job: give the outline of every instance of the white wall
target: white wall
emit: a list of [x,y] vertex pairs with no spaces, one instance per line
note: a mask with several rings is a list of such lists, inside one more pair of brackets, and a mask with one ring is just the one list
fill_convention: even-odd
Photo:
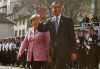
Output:
[[0,23],[0,39],[4,39],[11,38],[14,36],[13,33],[13,28],[12,24],[6,24]]

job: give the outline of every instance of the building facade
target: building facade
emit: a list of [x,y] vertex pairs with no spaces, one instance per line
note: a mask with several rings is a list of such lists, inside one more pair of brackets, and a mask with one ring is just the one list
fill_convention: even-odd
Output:
[[8,23],[4,23],[0,22],[0,39],[4,39],[13,38],[15,36],[13,35],[14,33],[13,30],[14,32],[13,28],[13,24]]
[[28,28],[27,27],[28,23],[27,25],[28,21],[28,17],[23,17],[21,18],[21,17],[15,20],[16,24],[15,26],[14,24],[14,33],[15,37],[24,37],[26,33]]
[[4,39],[13,38],[14,36],[14,30],[13,29],[14,23],[6,18],[7,14],[7,0],[0,0],[0,39]]
[[[9,29],[9,30],[13,31],[13,37],[21,37],[25,36],[25,34],[27,31],[27,22],[28,20],[26,16],[19,15],[18,12],[21,10],[18,10],[22,7],[22,3],[21,0],[0,0],[0,13],[6,15],[4,17],[10,21],[16,24],[11,25],[13,24],[11,24],[9,25],[9,23],[4,23],[4,25],[2,21],[0,24],[0,28],[4,29],[2,28],[4,28],[8,30],[8,29],[8,28],[11,28],[11,29]],[[2,38],[3,36],[0,35]],[[12,28],[13,29],[14,30],[11,30]],[[4,27],[8,27],[7,28],[6,28]],[[8,24],[9,26],[7,26]],[[6,32],[5,30],[4,32]],[[21,16],[21,17],[20,18],[20,16]],[[1,26],[2,26],[2,27],[1,28]],[[1,32],[1,31],[0,30],[0,32]],[[11,33],[11,32],[10,31],[10,33]],[[2,32],[2,34],[3,34],[3,33]]]

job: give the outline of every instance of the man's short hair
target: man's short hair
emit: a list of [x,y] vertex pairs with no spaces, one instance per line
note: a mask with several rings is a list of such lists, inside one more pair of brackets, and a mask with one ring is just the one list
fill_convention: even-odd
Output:
[[59,4],[61,5],[61,3],[57,1],[55,1],[51,4],[50,8],[52,8],[54,5]]

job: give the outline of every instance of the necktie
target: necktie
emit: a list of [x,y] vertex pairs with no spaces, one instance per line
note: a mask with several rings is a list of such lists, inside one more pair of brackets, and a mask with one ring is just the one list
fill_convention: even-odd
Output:
[[56,18],[56,24],[55,22],[56,28],[56,32],[58,32],[59,22],[58,23],[58,18]]

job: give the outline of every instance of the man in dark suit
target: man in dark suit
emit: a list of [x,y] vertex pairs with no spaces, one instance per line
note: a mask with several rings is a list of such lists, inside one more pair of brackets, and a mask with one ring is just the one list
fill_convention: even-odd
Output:
[[40,23],[38,28],[40,32],[50,31],[50,38],[51,36],[50,43],[51,47],[50,48],[50,52],[51,56],[53,59],[54,62],[55,60],[55,69],[64,69],[70,58],[70,57],[72,54],[74,50],[74,48],[76,44],[74,36],[73,26],[73,22],[72,19],[69,18],[64,16],[60,13],[62,13],[62,8],[60,3],[58,2],[53,2],[51,6],[51,10],[54,15],[54,16],[46,20],[48,21],[41,23]]

